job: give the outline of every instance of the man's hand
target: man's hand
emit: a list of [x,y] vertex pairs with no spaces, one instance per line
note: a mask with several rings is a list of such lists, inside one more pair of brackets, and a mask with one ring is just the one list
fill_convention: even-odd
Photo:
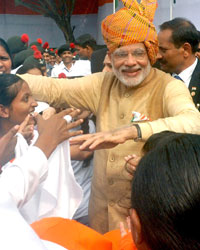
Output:
[[121,128],[108,132],[102,132],[91,134],[84,135],[80,136],[70,139],[70,141],[71,145],[76,144],[82,144],[80,147],[81,150],[90,150],[107,149],[112,148],[118,145],[123,143],[127,140],[136,138],[137,136],[137,129],[133,126],[128,126]]
[[19,125],[16,125],[7,132],[0,140],[0,165],[2,166],[8,162],[10,160],[14,158],[14,153],[17,140],[17,138],[15,136],[19,129]]
[[39,137],[35,144],[35,146],[39,147],[46,155],[48,158],[50,155],[56,147],[57,145],[71,137],[74,136],[82,134],[82,130],[74,131],[68,131],[71,129],[80,125],[83,121],[84,120],[80,119],[74,122],[69,123],[63,118],[65,115],[69,115],[73,118],[77,116],[80,112],[80,110],[68,109],[61,112],[50,117],[49,119],[45,120],[39,114],[35,117],[37,122]]

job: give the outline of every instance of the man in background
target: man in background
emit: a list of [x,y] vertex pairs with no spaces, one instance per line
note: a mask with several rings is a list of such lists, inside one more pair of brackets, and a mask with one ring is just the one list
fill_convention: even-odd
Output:
[[176,78],[182,80],[189,89],[194,102],[197,108],[200,110],[200,62],[195,55],[198,50],[199,42],[199,34],[194,25],[188,20],[184,18],[176,18],[174,19],[163,23],[160,27],[160,31],[158,35],[159,45],[159,52],[157,58],[161,69],[166,72],[171,74]]

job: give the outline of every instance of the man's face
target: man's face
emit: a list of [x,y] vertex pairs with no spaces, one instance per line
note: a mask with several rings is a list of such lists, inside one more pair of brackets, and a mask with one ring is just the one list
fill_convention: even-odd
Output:
[[61,57],[64,64],[68,64],[72,63],[73,59],[73,55],[72,52],[68,51],[64,51],[60,56]]
[[49,63],[53,66],[55,65],[56,61],[56,56],[52,55],[50,55]]
[[76,51],[77,49],[77,54],[79,55],[80,59],[88,59],[88,48],[86,48],[88,47],[84,48],[78,45],[75,45]]
[[44,52],[43,55],[43,59],[47,62],[45,63],[49,63],[50,56],[49,53]]
[[102,72],[112,72],[112,66],[110,58],[106,53],[106,55],[103,62],[103,68]]
[[140,84],[147,76],[150,72],[151,68],[150,62],[148,57],[146,49],[143,43],[136,43],[138,44],[126,45],[128,46],[123,46],[117,49],[111,54],[110,55],[112,64],[112,68],[114,73],[119,80],[124,84],[129,87],[134,87]]
[[172,31],[169,29],[165,29],[167,30],[160,31],[158,35],[159,47],[159,52],[157,56],[157,59],[160,65],[160,69],[168,73],[174,73],[178,74],[184,69],[183,67],[184,59],[183,54],[184,50],[182,46],[180,48],[176,48],[174,44],[171,39]]

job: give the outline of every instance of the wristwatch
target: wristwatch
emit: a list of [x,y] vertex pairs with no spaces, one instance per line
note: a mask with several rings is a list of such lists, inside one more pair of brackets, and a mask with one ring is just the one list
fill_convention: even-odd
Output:
[[133,124],[133,126],[135,126],[137,130],[137,137],[135,138],[134,139],[135,142],[141,141],[142,139],[142,133],[139,125],[137,124]]

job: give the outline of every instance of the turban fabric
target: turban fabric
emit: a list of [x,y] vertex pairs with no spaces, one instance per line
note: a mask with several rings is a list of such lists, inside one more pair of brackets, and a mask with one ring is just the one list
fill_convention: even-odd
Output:
[[156,30],[153,21],[154,16],[157,6],[157,0],[142,0],[140,4],[135,0],[122,0],[124,7],[115,13],[106,17],[102,22],[102,34],[105,42],[110,52],[112,52],[116,49],[122,46],[130,45],[136,43],[144,43],[150,60],[151,64],[154,64],[156,60],[156,55],[158,51],[158,43]]

